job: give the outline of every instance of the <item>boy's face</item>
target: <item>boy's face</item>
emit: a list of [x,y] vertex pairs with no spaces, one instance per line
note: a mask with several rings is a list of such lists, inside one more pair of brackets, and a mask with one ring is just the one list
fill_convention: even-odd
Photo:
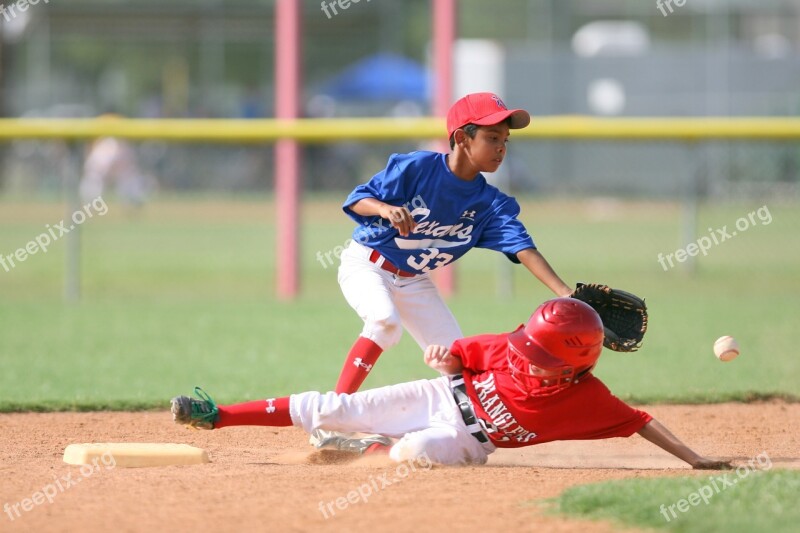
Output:
[[463,148],[465,154],[474,167],[480,172],[495,172],[501,164],[506,154],[506,144],[509,138],[509,129],[508,125],[504,123],[493,125],[479,127],[475,137],[471,138],[465,134]]

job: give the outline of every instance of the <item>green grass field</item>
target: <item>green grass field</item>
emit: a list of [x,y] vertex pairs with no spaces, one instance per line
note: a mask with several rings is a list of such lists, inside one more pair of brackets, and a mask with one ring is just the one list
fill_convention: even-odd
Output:
[[696,477],[629,479],[572,487],[564,491],[555,501],[555,510],[573,516],[597,520],[610,520],[619,525],[689,533],[704,533],[717,531],[749,533],[755,531],[785,532],[796,531],[800,515],[800,510],[795,503],[800,487],[800,472],[787,470],[755,471],[745,468],[739,471],[720,472],[708,477]]
[[[274,206],[268,198],[221,200],[189,199],[157,201],[135,214],[110,201],[108,214],[88,220],[82,227],[82,301],[74,306],[63,302],[65,240],[61,239],[8,272],[0,267],[0,410],[165,407],[170,397],[201,385],[221,403],[333,386],[347,350],[362,326],[337,289],[335,266],[323,266],[315,257],[345,243],[353,226],[338,208],[338,199],[310,199],[303,205],[303,296],[291,304],[276,301],[274,286],[275,244]],[[798,241],[800,214],[797,204],[768,203],[772,223],[757,222],[699,258],[694,276],[676,268],[665,272],[656,257],[678,249],[680,208],[672,204],[652,203],[523,201],[523,219],[543,253],[567,282],[600,281],[647,297],[651,325],[640,353],[625,355],[606,351],[596,373],[621,397],[643,402],[709,402],[777,395],[800,397],[800,364],[790,337],[800,314],[800,248]],[[521,267],[513,267],[514,296],[497,296],[503,260],[498,254],[478,250],[459,262],[458,280],[460,291],[450,304],[466,335],[513,329],[550,293]],[[55,202],[0,199],[0,254],[10,255],[65,216],[63,205]],[[384,355],[365,386],[374,386],[435,375],[423,365],[419,350],[407,334],[401,344]],[[737,219],[763,206],[764,202],[701,207],[698,237],[708,234],[708,228],[733,228]],[[734,363],[719,363],[710,352],[714,339],[727,333],[739,339],[743,353]]]

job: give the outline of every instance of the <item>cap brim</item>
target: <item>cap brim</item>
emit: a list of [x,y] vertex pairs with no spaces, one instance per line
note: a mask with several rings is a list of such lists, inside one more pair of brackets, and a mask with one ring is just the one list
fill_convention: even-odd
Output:
[[530,122],[530,116],[528,112],[522,109],[514,109],[512,110],[505,110],[490,114],[480,119],[474,120],[471,122],[477,125],[484,126],[492,125],[500,123],[511,117],[510,129],[519,129],[527,127]]
[[523,326],[522,326],[508,336],[509,347],[528,359],[531,364],[543,369],[554,369],[564,367],[566,363],[562,360],[552,355],[527,335]]

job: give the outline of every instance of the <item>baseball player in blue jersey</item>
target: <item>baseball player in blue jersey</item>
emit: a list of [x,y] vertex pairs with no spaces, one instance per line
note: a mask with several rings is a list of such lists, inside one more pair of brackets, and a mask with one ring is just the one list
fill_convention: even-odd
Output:
[[392,155],[386,167],[368,182],[355,188],[343,204],[344,211],[359,224],[353,233],[353,240],[341,256],[338,280],[345,297],[365,323],[362,332],[350,350],[335,388],[336,392],[352,393],[358,390],[382,352],[400,341],[403,327],[410,333],[423,350],[430,345],[448,346],[463,336],[457,322],[429,277],[430,272],[455,261],[474,247],[491,249],[503,253],[514,263],[521,263],[557,296],[567,296],[572,292],[539,252],[523,224],[518,219],[520,208],[516,200],[488,184],[481,172],[496,172],[506,155],[510,129],[526,128],[530,121],[529,113],[521,109],[509,109],[497,95],[490,93],[473,93],[458,100],[448,112],[447,126],[451,152],[447,154],[424,151]]

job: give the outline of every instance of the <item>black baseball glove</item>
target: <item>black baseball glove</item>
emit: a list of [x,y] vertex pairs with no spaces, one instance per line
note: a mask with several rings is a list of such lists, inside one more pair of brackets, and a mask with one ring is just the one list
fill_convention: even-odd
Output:
[[633,352],[640,348],[644,335],[647,329],[648,317],[645,301],[630,293],[600,284],[588,284],[578,283],[571,297],[585,302],[595,309],[600,316],[605,330],[604,346],[612,350],[620,352]]

